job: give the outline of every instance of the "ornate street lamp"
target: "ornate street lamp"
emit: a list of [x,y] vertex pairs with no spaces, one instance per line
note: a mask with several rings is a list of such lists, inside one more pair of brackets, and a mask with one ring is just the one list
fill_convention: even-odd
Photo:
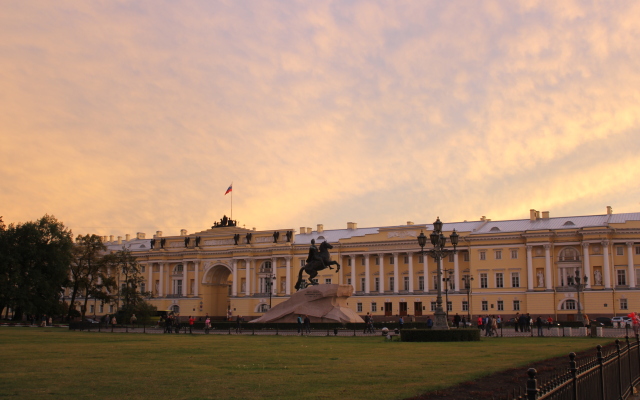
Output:
[[276,277],[274,273],[270,272],[265,278],[265,285],[267,290],[269,294],[269,309],[271,309],[272,303],[272,288],[275,283]]
[[[443,224],[438,217],[434,224],[434,230],[429,236],[433,249],[425,251],[436,261],[437,267],[437,279],[438,285],[437,290],[436,309],[434,313],[434,322],[433,329],[445,330],[449,329],[447,318],[447,314],[442,310],[442,259],[449,254],[454,254],[457,252],[456,248],[458,244],[459,235],[455,231],[449,236],[454,250],[446,249],[446,238],[442,232],[442,228]],[[421,253],[423,256],[425,252],[424,247],[426,244],[426,237],[422,231],[417,239],[418,243],[421,248]]]
[[583,290],[587,283],[588,279],[586,275],[581,278],[579,269],[575,269],[575,276],[568,276],[567,279],[569,286],[573,286],[577,291],[577,302],[578,300],[577,308],[577,321],[584,323],[585,321],[581,309],[580,295],[580,291]]
[[448,311],[449,313],[448,306],[448,292],[450,288],[450,282],[451,282],[454,271],[453,269],[449,269],[444,271],[446,273],[446,277],[442,279],[444,283],[445,281],[445,302],[446,306],[445,307],[445,311],[447,319],[448,321]]

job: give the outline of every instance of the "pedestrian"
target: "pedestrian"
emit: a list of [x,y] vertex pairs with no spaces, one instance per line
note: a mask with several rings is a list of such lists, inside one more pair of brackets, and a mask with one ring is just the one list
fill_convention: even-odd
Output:
[[467,326],[467,324],[466,317],[462,317],[461,321],[463,329],[464,328],[468,327]]
[[132,314],[131,318],[130,319],[130,323],[132,326],[132,330],[135,329],[135,325],[137,321],[137,316],[136,318],[135,314]]
[[543,324],[544,326],[543,320],[541,316],[538,316],[536,320],[536,324],[538,332],[538,336],[544,336],[543,331]]
[[551,326],[552,326],[553,322],[553,318],[549,315],[547,319],[547,325],[549,331]]
[[209,316],[207,314],[205,321],[205,333],[208,334],[210,329],[211,329],[211,321]]
[[477,320],[477,323],[478,329],[483,330],[483,320],[482,316],[479,316]]
[[195,320],[195,318],[191,316],[190,315],[188,319],[189,325],[189,330],[190,334],[194,333],[192,331],[194,326]]
[[456,328],[460,328],[461,317],[460,317],[458,313],[456,313],[456,315],[454,317],[454,325]]
[[491,329],[492,333],[492,335],[498,336],[497,332],[498,326],[499,321],[500,317],[493,316],[492,321]]
[[519,330],[520,321],[520,317],[519,313],[516,313],[516,315],[514,319],[514,322],[515,332],[518,332]]
[[426,324],[428,329],[431,329],[433,326],[433,321],[429,315],[427,318]]
[[307,334],[310,334],[310,320],[308,316],[309,315],[305,315],[304,322],[304,327]]
[[298,334],[302,334],[303,324],[303,319],[301,315],[298,315],[297,320],[297,330]]
[[114,314],[111,320],[111,324],[114,326],[118,324],[117,323],[116,317]]
[[401,330],[403,327],[404,321],[401,315],[399,318],[398,325],[399,323],[399,329]]
[[241,315],[238,315],[236,318],[236,333],[242,333],[242,325],[243,319]]
[[485,325],[485,336],[492,336],[492,324],[493,318],[492,320],[491,316],[487,316],[485,322],[486,320],[484,327]]

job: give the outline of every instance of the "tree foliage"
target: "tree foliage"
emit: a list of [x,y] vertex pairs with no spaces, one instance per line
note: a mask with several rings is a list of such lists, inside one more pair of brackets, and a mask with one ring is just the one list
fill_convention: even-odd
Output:
[[14,311],[14,318],[20,318],[23,313],[36,314],[52,314],[59,310],[60,297],[68,280],[68,270],[71,258],[73,244],[71,231],[67,228],[53,216],[45,215],[40,220],[18,224],[11,224],[7,227],[0,221],[0,310],[10,306]]
[[114,253],[105,256],[105,264],[110,270],[115,272],[117,280],[119,284],[117,298],[118,308],[122,310],[125,318],[129,318],[134,313],[142,311],[149,307],[142,305],[146,304],[144,299],[150,296],[150,292],[144,292],[138,291],[144,279],[142,275],[141,267],[136,258],[129,250],[124,248]]

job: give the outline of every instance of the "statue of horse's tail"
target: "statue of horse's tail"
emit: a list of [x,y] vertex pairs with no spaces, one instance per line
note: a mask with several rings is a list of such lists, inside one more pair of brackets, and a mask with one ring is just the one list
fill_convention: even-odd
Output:
[[298,280],[295,286],[295,289],[298,290],[299,290],[303,279],[302,276],[302,272],[303,274],[304,267],[302,267],[299,272],[299,275]]

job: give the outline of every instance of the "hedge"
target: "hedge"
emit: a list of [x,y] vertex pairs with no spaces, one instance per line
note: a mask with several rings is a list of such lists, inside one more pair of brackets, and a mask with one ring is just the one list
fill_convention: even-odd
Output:
[[399,332],[402,342],[443,342],[466,341],[480,341],[480,330],[476,329],[443,330],[423,329],[412,329],[408,330],[404,329]]

